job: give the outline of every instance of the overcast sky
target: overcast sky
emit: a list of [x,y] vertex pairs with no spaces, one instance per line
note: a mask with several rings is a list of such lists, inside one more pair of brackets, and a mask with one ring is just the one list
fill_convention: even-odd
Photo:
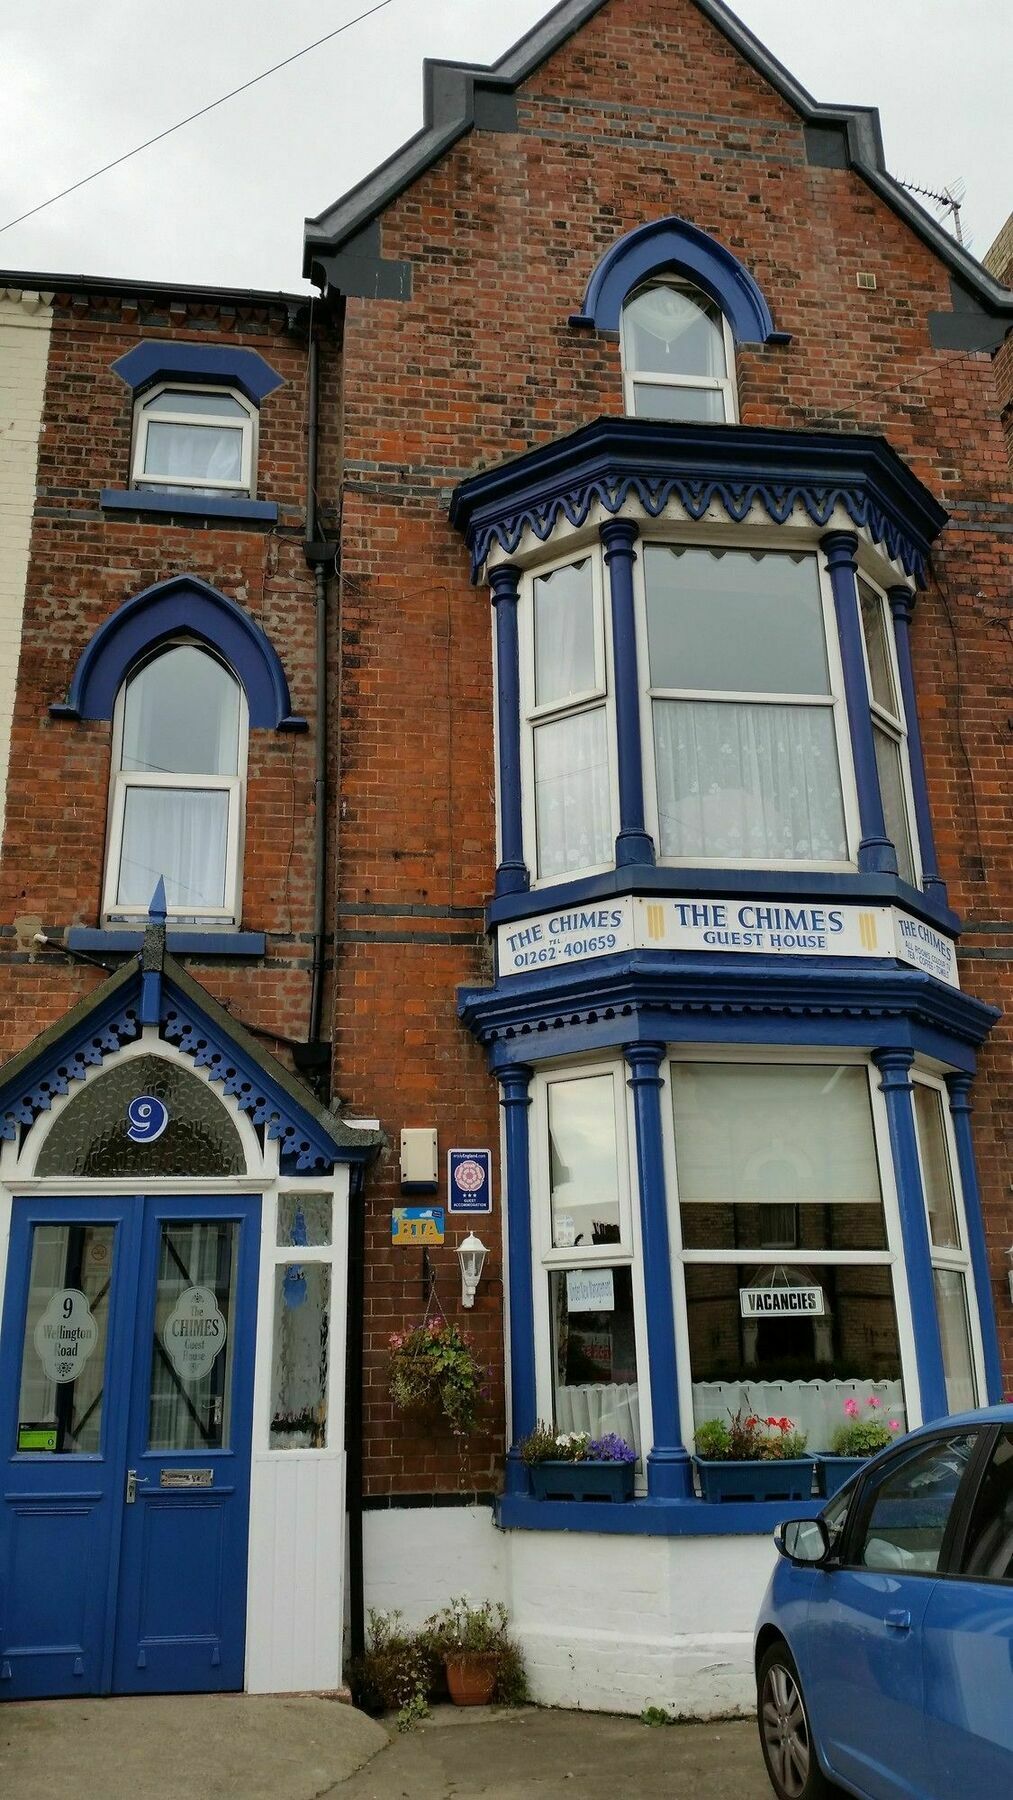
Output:
[[[392,0],[385,10],[193,125],[10,231],[0,232],[0,268],[148,278],[301,291],[302,218],[320,212],[416,130],[422,119],[422,59],[428,56],[491,63],[551,8],[548,0]],[[35,4],[3,6],[0,24],[0,117],[6,139],[0,159],[0,225],[362,11],[376,0],[173,0],[171,5],[128,0],[35,0]],[[963,179],[965,235],[981,257],[1013,208],[1009,73],[1013,56],[1013,0],[735,0],[739,16],[819,100],[879,106],[890,172],[934,189]]]

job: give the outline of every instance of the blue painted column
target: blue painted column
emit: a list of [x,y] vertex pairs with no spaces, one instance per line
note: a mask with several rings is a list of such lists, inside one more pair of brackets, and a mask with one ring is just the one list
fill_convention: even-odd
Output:
[[999,1353],[993,1288],[986,1245],[971,1128],[971,1076],[963,1072],[954,1072],[946,1077],[964,1206],[967,1233],[981,1329],[988,1402],[993,1405],[1001,1401],[1003,1393],[1002,1371]]
[[624,1047],[634,1105],[653,1426],[653,1445],[646,1459],[649,1498],[656,1499],[685,1499],[693,1496],[692,1464],[681,1438],[673,1301],[661,1113],[662,1082],[659,1071],[666,1047],[660,1043],[636,1043]]
[[512,1446],[507,1456],[506,1493],[525,1494],[530,1492],[529,1472],[516,1450],[516,1443],[533,1429],[537,1421],[532,1271],[531,1202],[528,1118],[532,1069],[524,1065],[508,1065],[498,1071],[505,1126],[509,1292]]
[[524,859],[523,842],[520,737],[520,692],[518,612],[520,570],[510,563],[492,567],[489,578],[496,625],[497,667],[497,728],[500,818],[500,861],[496,871],[495,896],[524,892],[529,888],[529,873]]
[[886,831],[875,753],[858,599],[855,553],[858,540],[854,533],[832,530],[821,538],[834,597],[860,817],[861,837],[858,853],[858,867],[864,872],[897,874],[896,851]]
[[897,1190],[923,1418],[924,1422],[947,1415],[948,1409],[940,1334],[934,1294],[928,1225],[918,1153],[910,1075],[913,1052],[906,1048],[875,1050],[886,1106]]
[[645,826],[640,713],[640,696],[634,610],[633,569],[638,528],[634,520],[614,518],[599,527],[610,583],[613,662],[615,686],[620,817],[615,853],[616,866],[655,863],[655,846]]
[[907,586],[897,585],[887,590],[894,626],[894,636],[902,700],[907,728],[909,762],[916,824],[919,843],[923,891],[946,905],[947,900],[946,886],[939,874],[932,825],[913,677],[910,642],[910,624],[916,597]]

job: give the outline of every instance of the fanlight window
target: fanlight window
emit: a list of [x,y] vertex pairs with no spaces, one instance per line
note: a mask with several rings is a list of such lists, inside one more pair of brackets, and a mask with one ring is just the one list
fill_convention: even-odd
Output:
[[104,909],[107,918],[120,919],[146,914],[159,876],[164,877],[168,910],[176,919],[217,923],[237,922],[240,914],[239,875],[247,726],[246,700],[240,684],[222,662],[194,643],[179,643],[162,651],[131,674],[118,697],[114,738],[114,768]]
[[230,494],[240,497],[250,495],[253,489],[256,412],[232,390],[161,386],[140,399],[136,407],[133,485],[163,492]]
[[639,417],[685,422],[735,422],[734,346],[728,326],[719,308],[698,289],[667,279],[637,289],[623,309],[621,334],[627,412]]

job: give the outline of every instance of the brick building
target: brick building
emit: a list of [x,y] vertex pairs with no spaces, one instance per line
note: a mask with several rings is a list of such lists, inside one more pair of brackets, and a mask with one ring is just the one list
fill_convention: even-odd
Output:
[[[220,1205],[186,1222],[215,1229],[219,1273],[159,1269],[154,1359],[140,1282],[137,1370],[162,1369],[157,1393],[118,1396],[124,1447],[216,1481],[229,1383],[249,1374],[239,1458],[252,1468],[245,1680],[252,1687],[331,1686],[339,1672],[345,1219],[349,1220],[348,1601],[354,1643],[364,1601],[420,1615],[462,1588],[508,1601],[539,1699],[590,1706],[720,1711],[749,1699],[751,1629],[779,1504],[703,1500],[689,1458],[696,1426],[744,1406],[793,1416],[826,1451],[847,1399],[872,1396],[909,1424],[996,1397],[1008,1383],[1008,958],[1009,477],[993,358],[1013,319],[1013,296],[936,226],[887,174],[874,112],[816,104],[717,0],[566,0],[491,70],[427,64],[424,131],[307,229],[305,270],[321,291],[310,320],[294,301],[21,279],[55,296],[4,844],[4,1194],[14,1209],[3,1349],[10,1367],[35,1343],[35,1388],[0,1417],[27,1494],[82,1428],[53,1409],[43,1314],[56,1296],[92,1342],[101,1284],[66,1248],[87,1203],[106,1258],[118,1230],[153,1270],[162,1194],[183,1208],[208,1170],[198,1106],[174,1162],[143,1138],[181,1103],[155,1086],[129,1090],[130,1058],[171,1055],[249,1135],[213,1164]],[[396,1414],[388,1392],[388,1337],[436,1307],[471,1329],[492,1374],[482,1429],[468,1440]],[[635,1498],[607,1510],[535,1496],[515,1445],[537,1420],[626,1437],[638,1451]],[[14,1669],[28,1684],[194,1685],[158,1663],[161,1624],[138,1636],[134,1609],[55,1675]],[[235,1297],[234,1353],[195,1376],[209,1436],[197,1436],[167,1338],[183,1298],[194,1337]],[[111,1164],[88,1159],[113,1128],[98,1085],[124,1067],[111,1108],[156,1105],[114,1167],[116,1194],[149,1193],[142,1223],[97,1211]],[[455,1214],[443,1170],[456,1146],[493,1152],[492,1218]],[[243,1229],[237,1194],[262,1196],[258,1327],[241,1310]],[[392,1237],[392,1209],[419,1198],[446,1210],[446,1242],[425,1252]],[[197,1685],[235,1685],[238,1602],[225,1628],[186,1627],[213,1654]],[[463,1313],[455,1248],[472,1228],[490,1248],[472,1314]],[[436,1135],[436,1174],[425,1190],[397,1155],[403,1130]],[[123,848],[167,882],[140,940],[152,895],[123,874]],[[27,1233],[64,1231],[36,1278]],[[128,1528],[119,1579],[128,1598],[139,1579]],[[333,1036],[329,1107],[314,1046]],[[160,1503],[168,1531],[190,1529],[174,1497]],[[164,1437],[137,1439],[146,1398]],[[192,753],[169,727],[193,715]]]

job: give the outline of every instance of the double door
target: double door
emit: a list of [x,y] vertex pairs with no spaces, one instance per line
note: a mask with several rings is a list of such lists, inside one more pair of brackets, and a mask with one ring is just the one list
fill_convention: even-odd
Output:
[[232,1690],[243,1687],[259,1199],[132,1196],[114,1199],[15,1200],[13,1208],[0,1355],[0,1698]]

